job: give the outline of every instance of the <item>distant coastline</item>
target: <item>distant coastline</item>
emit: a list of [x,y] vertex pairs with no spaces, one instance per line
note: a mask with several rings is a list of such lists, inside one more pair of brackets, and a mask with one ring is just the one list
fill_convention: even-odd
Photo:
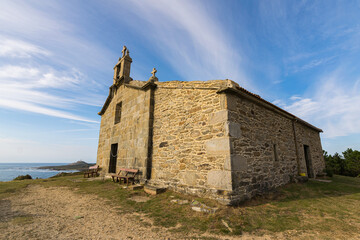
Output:
[[77,161],[77,162],[65,165],[51,166],[42,166],[37,168],[40,169],[46,169],[59,171],[68,170],[76,170],[81,171],[86,170],[91,166],[95,164],[93,163],[87,163],[83,161]]
[[74,169],[60,170],[55,170],[51,168],[47,168],[43,169],[39,168],[40,167],[48,166],[53,167],[56,165],[58,166],[67,165],[67,163],[13,163],[10,162],[6,163],[0,163],[0,182],[3,181],[10,181],[12,180],[20,175],[25,175],[29,174],[33,179],[39,178],[43,179],[51,177],[56,175],[60,173],[61,172],[69,173],[81,171],[81,170]]

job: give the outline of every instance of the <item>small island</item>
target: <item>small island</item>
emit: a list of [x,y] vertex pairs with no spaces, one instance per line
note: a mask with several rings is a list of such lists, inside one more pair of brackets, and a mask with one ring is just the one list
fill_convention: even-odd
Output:
[[81,171],[86,170],[91,166],[95,164],[91,163],[90,164],[83,161],[78,161],[76,162],[65,165],[55,166],[46,166],[38,167],[38,169],[47,169],[60,171],[65,170],[77,170]]

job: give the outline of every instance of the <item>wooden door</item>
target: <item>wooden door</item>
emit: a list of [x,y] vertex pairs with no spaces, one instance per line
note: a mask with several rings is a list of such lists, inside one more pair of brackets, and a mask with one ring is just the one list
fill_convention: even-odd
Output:
[[109,173],[116,173],[117,154],[118,150],[118,144],[112,144],[111,147],[110,155],[109,168]]

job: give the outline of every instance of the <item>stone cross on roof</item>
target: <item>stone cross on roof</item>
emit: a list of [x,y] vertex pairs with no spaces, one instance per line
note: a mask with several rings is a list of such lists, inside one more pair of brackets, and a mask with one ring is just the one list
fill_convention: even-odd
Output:
[[156,68],[153,68],[152,72],[150,73],[152,73],[152,77],[155,77],[155,73],[157,72]]
[[122,51],[122,57],[124,57],[126,53],[127,49],[127,48],[124,44]]

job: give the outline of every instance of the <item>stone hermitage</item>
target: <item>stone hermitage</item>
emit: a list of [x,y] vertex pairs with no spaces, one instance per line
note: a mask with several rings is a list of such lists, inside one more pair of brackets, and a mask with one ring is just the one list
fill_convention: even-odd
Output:
[[104,175],[117,172],[119,168],[135,168],[140,170],[139,180],[154,186],[166,187],[179,192],[215,199],[224,204],[235,204],[285,184],[300,175],[312,178],[322,173],[325,166],[320,137],[321,129],[317,128],[241,87],[236,83],[230,80],[190,81],[175,81],[159,82],[154,68],[148,81],[133,80],[130,76],[131,59],[128,49],[124,46],[122,54],[114,68],[113,84],[109,90],[109,94],[100,112],[101,120],[97,157],[97,163],[102,169]]

